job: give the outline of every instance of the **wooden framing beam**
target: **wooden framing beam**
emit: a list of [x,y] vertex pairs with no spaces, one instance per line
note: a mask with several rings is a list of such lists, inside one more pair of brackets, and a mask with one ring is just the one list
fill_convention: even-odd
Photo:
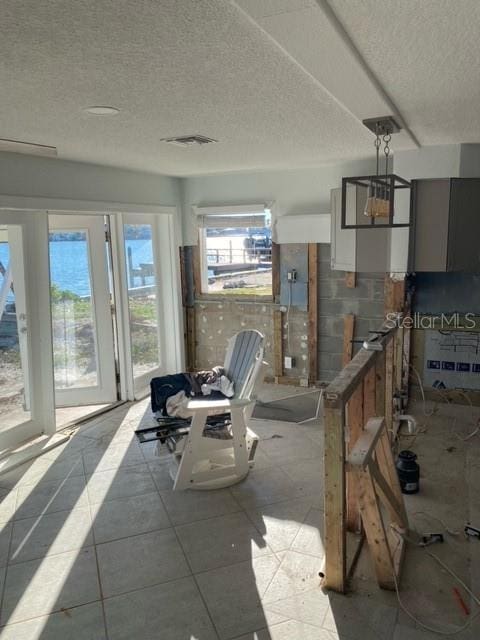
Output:
[[[363,395],[362,391],[357,389],[353,394],[347,404],[346,410],[347,434],[347,452],[348,455],[362,433],[364,423],[363,416]],[[354,532],[358,532],[361,527],[360,513],[358,507],[357,494],[355,485],[352,477],[347,476],[346,481],[347,486],[346,507],[346,525],[348,530]],[[349,314],[344,317],[343,360],[343,367],[352,359],[353,351],[353,342],[355,326],[355,315]]]
[[273,312],[273,336],[274,358],[274,376],[278,378],[282,377],[284,372],[283,365],[283,313],[279,310],[275,309]]
[[344,324],[343,347],[342,366],[345,366],[351,361],[353,353],[353,343],[355,322],[355,318],[354,314],[348,314],[344,316]]
[[194,293],[196,297],[202,294],[202,284],[201,271],[200,250],[199,246],[196,245],[192,247],[193,277],[194,283]]
[[376,407],[377,400],[376,395],[376,365],[378,358],[378,354],[374,361],[374,366],[371,367],[366,374],[363,381],[363,407],[364,421],[367,422],[372,417],[377,416]]
[[318,245],[314,243],[308,243],[308,335],[309,357],[309,383],[313,385],[316,383],[318,372]]
[[390,341],[386,347],[385,358],[385,363],[386,367],[385,372],[385,414],[386,427],[389,434],[392,434],[393,426],[393,402],[394,380],[394,342]]
[[370,463],[373,454],[384,429],[385,423],[383,416],[369,419],[362,434],[353,448],[348,458],[349,467],[359,467],[363,469]]
[[[335,379],[327,388],[325,394],[325,404],[332,407],[344,405],[348,401],[355,390],[371,368],[374,367],[379,351],[361,349]],[[392,339],[394,330],[384,324],[381,330],[387,332],[376,341],[384,348],[388,342]]]
[[277,302],[277,299],[280,295],[281,282],[280,281],[280,245],[272,241],[271,251],[272,269],[272,295],[274,302]]
[[373,561],[378,583],[380,587],[388,589],[394,588],[393,571],[394,566],[386,531],[383,523],[380,505],[375,489],[374,482],[368,470],[364,470],[359,467],[355,472],[359,495],[359,501],[362,518]]
[[374,415],[379,416],[384,416],[385,412],[386,396],[385,392],[386,370],[386,352],[382,351],[377,358],[375,368],[375,411]]
[[345,414],[343,408],[325,408],[325,451],[324,455],[325,465],[325,495],[324,499],[325,535],[325,587],[341,593],[345,593],[346,585],[346,530],[344,525],[345,515],[345,451],[344,424]]
[[[347,440],[347,450],[349,454],[358,441],[363,431],[364,424],[363,407],[363,386],[361,385],[353,394],[347,404],[347,425],[348,429]],[[358,506],[357,494],[354,479],[347,475],[346,482],[347,486],[346,509],[346,524],[347,530],[354,532],[358,532],[361,528],[360,512]]]
[[345,284],[347,288],[355,288],[356,286],[356,272],[345,272]]

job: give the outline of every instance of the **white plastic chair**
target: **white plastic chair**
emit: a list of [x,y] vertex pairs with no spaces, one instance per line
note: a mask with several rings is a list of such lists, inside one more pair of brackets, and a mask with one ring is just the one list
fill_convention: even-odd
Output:
[[[174,490],[194,489],[199,490],[224,488],[241,481],[248,473],[252,465],[258,436],[247,427],[256,401],[254,394],[256,386],[261,379],[260,374],[263,368],[264,336],[256,330],[238,332],[228,342],[224,365],[227,377],[234,382],[235,396],[229,399],[221,399],[195,398],[189,401],[186,408],[193,412],[189,433],[177,445],[170,471],[171,475],[174,480]],[[208,437],[204,432],[208,416],[220,413],[231,413],[231,439],[222,439]]]

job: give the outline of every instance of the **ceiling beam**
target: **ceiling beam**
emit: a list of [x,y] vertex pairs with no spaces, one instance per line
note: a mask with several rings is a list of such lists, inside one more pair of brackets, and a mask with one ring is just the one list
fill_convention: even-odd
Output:
[[[396,105],[382,84],[366,62],[359,50],[329,4],[328,0],[316,0],[316,1],[329,23],[357,61],[369,79],[383,99],[388,105],[391,110],[391,115],[395,116],[399,123],[417,148],[421,147],[419,140],[409,127],[401,113]],[[380,116],[383,114],[372,114],[372,117]]]

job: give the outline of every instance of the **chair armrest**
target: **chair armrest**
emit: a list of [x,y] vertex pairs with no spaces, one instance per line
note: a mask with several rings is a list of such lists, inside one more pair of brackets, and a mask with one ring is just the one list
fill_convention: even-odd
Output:
[[214,410],[223,409],[227,410],[229,409],[245,407],[255,402],[255,399],[237,399],[233,398],[227,399],[214,400],[202,399],[193,399],[189,400],[185,408],[192,411],[199,410]]

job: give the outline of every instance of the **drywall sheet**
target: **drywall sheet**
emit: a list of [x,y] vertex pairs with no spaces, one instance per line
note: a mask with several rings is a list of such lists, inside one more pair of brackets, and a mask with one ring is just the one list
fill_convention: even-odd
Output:
[[424,371],[424,384],[428,387],[445,388],[450,389],[454,388],[480,390],[480,333],[464,331],[443,331],[425,330]]
[[331,233],[331,215],[330,214],[304,215],[287,215],[278,217],[274,224],[273,235],[274,241],[280,244],[303,243],[330,243]]

